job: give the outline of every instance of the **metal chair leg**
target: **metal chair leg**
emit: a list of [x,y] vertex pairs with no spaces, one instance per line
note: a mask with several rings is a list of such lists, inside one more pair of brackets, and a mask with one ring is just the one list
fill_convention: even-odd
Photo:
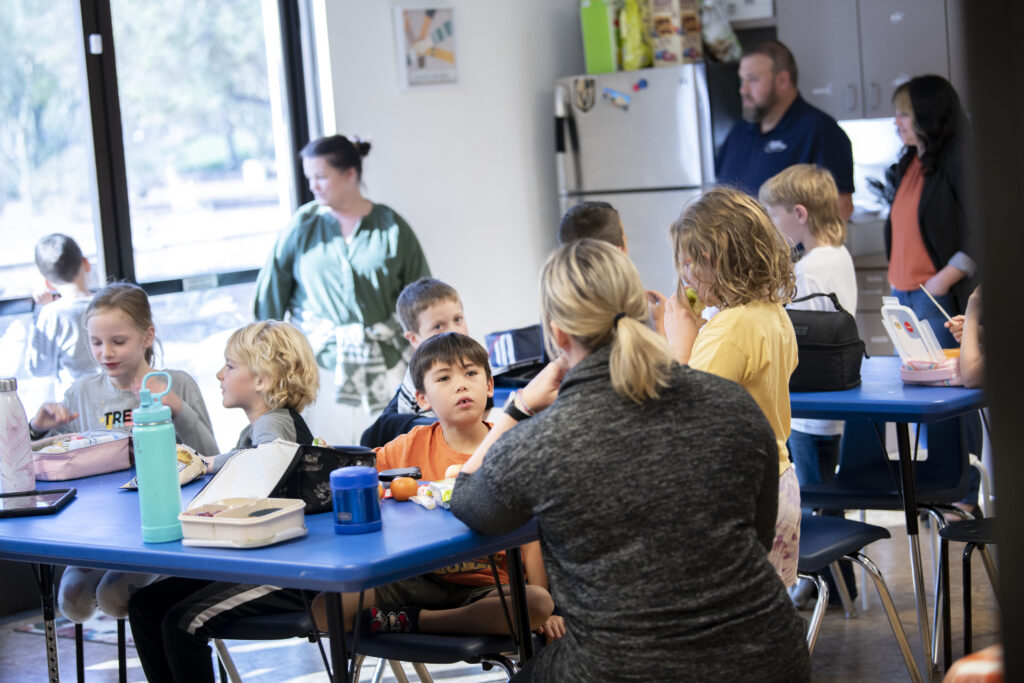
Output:
[[904,659],[911,679],[916,683],[924,683],[921,674],[915,662],[903,627],[892,601],[891,595],[880,572],[875,564],[863,554],[858,552],[844,558],[859,564],[867,570],[873,581],[895,637]]
[[[861,603],[860,607],[862,612],[868,611],[869,607],[869,592],[865,590],[861,590],[860,593]],[[867,571],[862,567],[860,568],[861,580],[860,585],[863,587],[867,585]],[[859,521],[866,524],[866,510],[859,510]]]
[[355,660],[354,665],[354,673],[351,680],[351,683],[359,683],[362,665],[365,659],[365,656],[361,654],[357,654],[353,656]]
[[[946,613],[948,606],[948,592],[945,592],[942,584],[946,579],[943,573],[943,553],[948,553],[945,539],[939,537],[939,556],[935,564],[937,573],[934,595],[934,605],[932,629],[932,663],[933,667],[937,666],[939,661],[939,650],[944,644],[945,629],[942,620],[942,615]],[[949,569],[945,569],[946,575]]]
[[380,683],[384,672],[384,668],[387,664],[387,660],[382,659],[378,659],[378,660],[373,673],[372,683]]
[[242,683],[241,677],[226,646],[221,639],[214,638],[212,642],[220,664],[226,672],[231,683]]
[[[948,554],[948,541],[940,537],[940,560],[942,592],[942,604],[943,658],[944,670],[948,671],[952,663],[950,589],[950,584]],[[936,612],[940,611],[937,606]]]
[[808,626],[807,637],[807,644],[809,653],[813,653],[813,651],[827,607],[829,594],[829,590],[828,585],[824,578],[819,574],[812,575],[808,574],[798,573],[799,577],[810,581],[814,581],[818,590],[818,597]]
[[970,565],[972,552],[975,546],[973,543],[967,543],[964,548],[962,573],[963,585],[964,632],[964,657],[972,652],[972,627],[971,604],[971,569]]
[[414,662],[412,665],[417,674],[421,683],[433,683],[433,680],[428,671],[424,663]]
[[397,683],[409,683],[408,679],[402,667],[400,662],[392,660],[388,660],[388,662],[396,679]]
[[830,564],[829,569],[836,587],[845,612],[846,619],[852,619],[857,617],[857,609],[855,604],[849,594],[849,590],[843,577],[838,561]]
[[[943,608],[943,594],[941,584],[942,577],[941,570],[941,547],[943,542],[937,531],[949,525],[945,518],[943,510],[933,506],[919,506],[919,508],[927,512],[933,522],[930,526],[934,553],[934,611],[932,617],[931,642],[932,666],[936,667],[939,663],[941,640],[943,635],[941,619]],[[956,508],[948,510],[965,519],[971,518],[968,514]]]

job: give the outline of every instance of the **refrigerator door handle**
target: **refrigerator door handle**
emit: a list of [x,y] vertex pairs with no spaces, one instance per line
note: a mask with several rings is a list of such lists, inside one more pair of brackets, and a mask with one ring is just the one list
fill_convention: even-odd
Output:
[[[576,123],[571,111],[567,88],[560,84],[555,86],[555,149],[557,185],[559,196],[566,196],[570,190],[568,183],[567,154],[571,157],[573,181],[573,189],[578,189],[580,185],[578,157],[579,147],[579,142]],[[566,131],[568,135],[568,151],[566,147]]]

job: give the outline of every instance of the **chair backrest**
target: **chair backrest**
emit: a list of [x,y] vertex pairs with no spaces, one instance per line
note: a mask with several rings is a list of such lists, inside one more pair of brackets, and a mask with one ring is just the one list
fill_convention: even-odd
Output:
[[[924,425],[922,443],[927,443],[927,458],[914,464],[915,488],[920,502],[935,503],[950,503],[961,499],[967,490],[969,478],[969,456],[962,417]],[[899,462],[890,460],[883,442],[884,432],[880,435],[874,422],[866,420],[847,420],[841,444],[839,469],[836,476],[835,487],[839,489],[879,492],[897,491],[899,473]],[[911,437],[913,449],[914,434],[912,429]]]

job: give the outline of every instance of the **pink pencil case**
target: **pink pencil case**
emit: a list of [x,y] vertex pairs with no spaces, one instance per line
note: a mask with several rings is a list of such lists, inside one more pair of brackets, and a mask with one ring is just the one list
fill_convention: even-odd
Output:
[[66,434],[45,438],[32,443],[35,474],[37,480],[48,481],[61,481],[108,473],[128,469],[131,465],[129,453],[129,433],[100,430],[73,434]]

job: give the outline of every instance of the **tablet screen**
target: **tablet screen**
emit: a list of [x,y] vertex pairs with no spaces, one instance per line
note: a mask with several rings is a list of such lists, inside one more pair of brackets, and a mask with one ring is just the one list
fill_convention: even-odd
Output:
[[26,513],[31,510],[40,511],[47,511],[60,503],[69,493],[69,489],[56,489],[58,490],[22,492],[0,495],[0,512],[7,513],[18,511]]

